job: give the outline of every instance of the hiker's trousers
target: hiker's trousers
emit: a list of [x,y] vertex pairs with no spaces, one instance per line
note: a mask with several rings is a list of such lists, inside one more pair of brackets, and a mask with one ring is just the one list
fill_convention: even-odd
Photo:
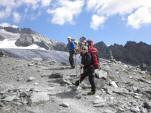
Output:
[[96,89],[95,83],[94,80],[94,70],[96,69],[89,67],[91,68],[84,68],[82,75],[81,73],[80,82],[81,82],[88,76],[89,77],[89,81],[91,85],[91,91],[95,91]]
[[69,62],[72,68],[75,64],[74,63],[74,56],[75,52],[73,51],[69,51]]

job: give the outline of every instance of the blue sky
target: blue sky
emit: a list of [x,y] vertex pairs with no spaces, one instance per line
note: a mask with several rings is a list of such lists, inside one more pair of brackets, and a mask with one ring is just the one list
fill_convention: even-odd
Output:
[[108,45],[116,43],[120,44],[124,44],[128,41],[138,41],[136,42],[142,41],[151,44],[151,4],[151,0],[146,0],[143,3],[142,0],[127,0],[123,2],[120,0],[105,0],[107,1],[101,0],[23,0],[25,1],[17,0],[0,0],[0,25],[6,26],[7,25],[15,25],[21,27],[28,27],[54,40],[66,42],[66,38],[70,35],[74,38],[78,39],[82,36],[88,37],[86,38],[91,39],[95,42],[104,41]]

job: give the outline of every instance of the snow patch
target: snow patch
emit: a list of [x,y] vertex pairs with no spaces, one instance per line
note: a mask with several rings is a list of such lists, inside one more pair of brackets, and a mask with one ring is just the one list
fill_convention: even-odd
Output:
[[4,39],[6,40],[0,41],[0,48],[7,48],[20,49],[34,49],[44,50],[46,49],[42,48],[35,44],[30,45],[32,46],[24,47],[19,47],[15,45],[16,40],[12,39]]

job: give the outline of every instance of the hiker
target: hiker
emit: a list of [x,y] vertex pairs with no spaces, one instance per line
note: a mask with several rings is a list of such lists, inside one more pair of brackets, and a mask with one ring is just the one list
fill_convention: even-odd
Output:
[[69,62],[71,66],[72,69],[75,68],[74,59],[75,49],[75,45],[73,40],[71,36],[70,36],[66,39],[68,39],[68,44],[67,45],[69,52]]
[[82,51],[81,53],[82,47],[87,46],[86,39],[83,35],[80,39],[79,46],[80,51],[79,49],[80,55],[82,55]]
[[92,64],[92,59],[91,55],[88,51],[88,47],[87,46],[83,46],[81,49],[82,54],[81,61],[81,70],[83,67],[83,72],[80,76],[80,79],[74,83],[74,85],[79,86],[80,83],[88,76],[89,77],[89,81],[91,85],[91,91],[87,94],[90,95],[94,95],[96,90],[96,87],[94,81],[94,77],[93,72],[94,74],[94,68]]

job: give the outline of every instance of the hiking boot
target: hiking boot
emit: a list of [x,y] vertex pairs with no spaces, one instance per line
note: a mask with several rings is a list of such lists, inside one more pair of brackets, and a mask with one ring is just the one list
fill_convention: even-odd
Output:
[[95,93],[95,91],[90,91],[92,92],[88,92],[87,95],[94,95]]
[[72,85],[79,86],[79,80],[74,83],[71,84],[74,84]]
[[75,67],[76,66],[71,66],[71,69],[74,69]]

